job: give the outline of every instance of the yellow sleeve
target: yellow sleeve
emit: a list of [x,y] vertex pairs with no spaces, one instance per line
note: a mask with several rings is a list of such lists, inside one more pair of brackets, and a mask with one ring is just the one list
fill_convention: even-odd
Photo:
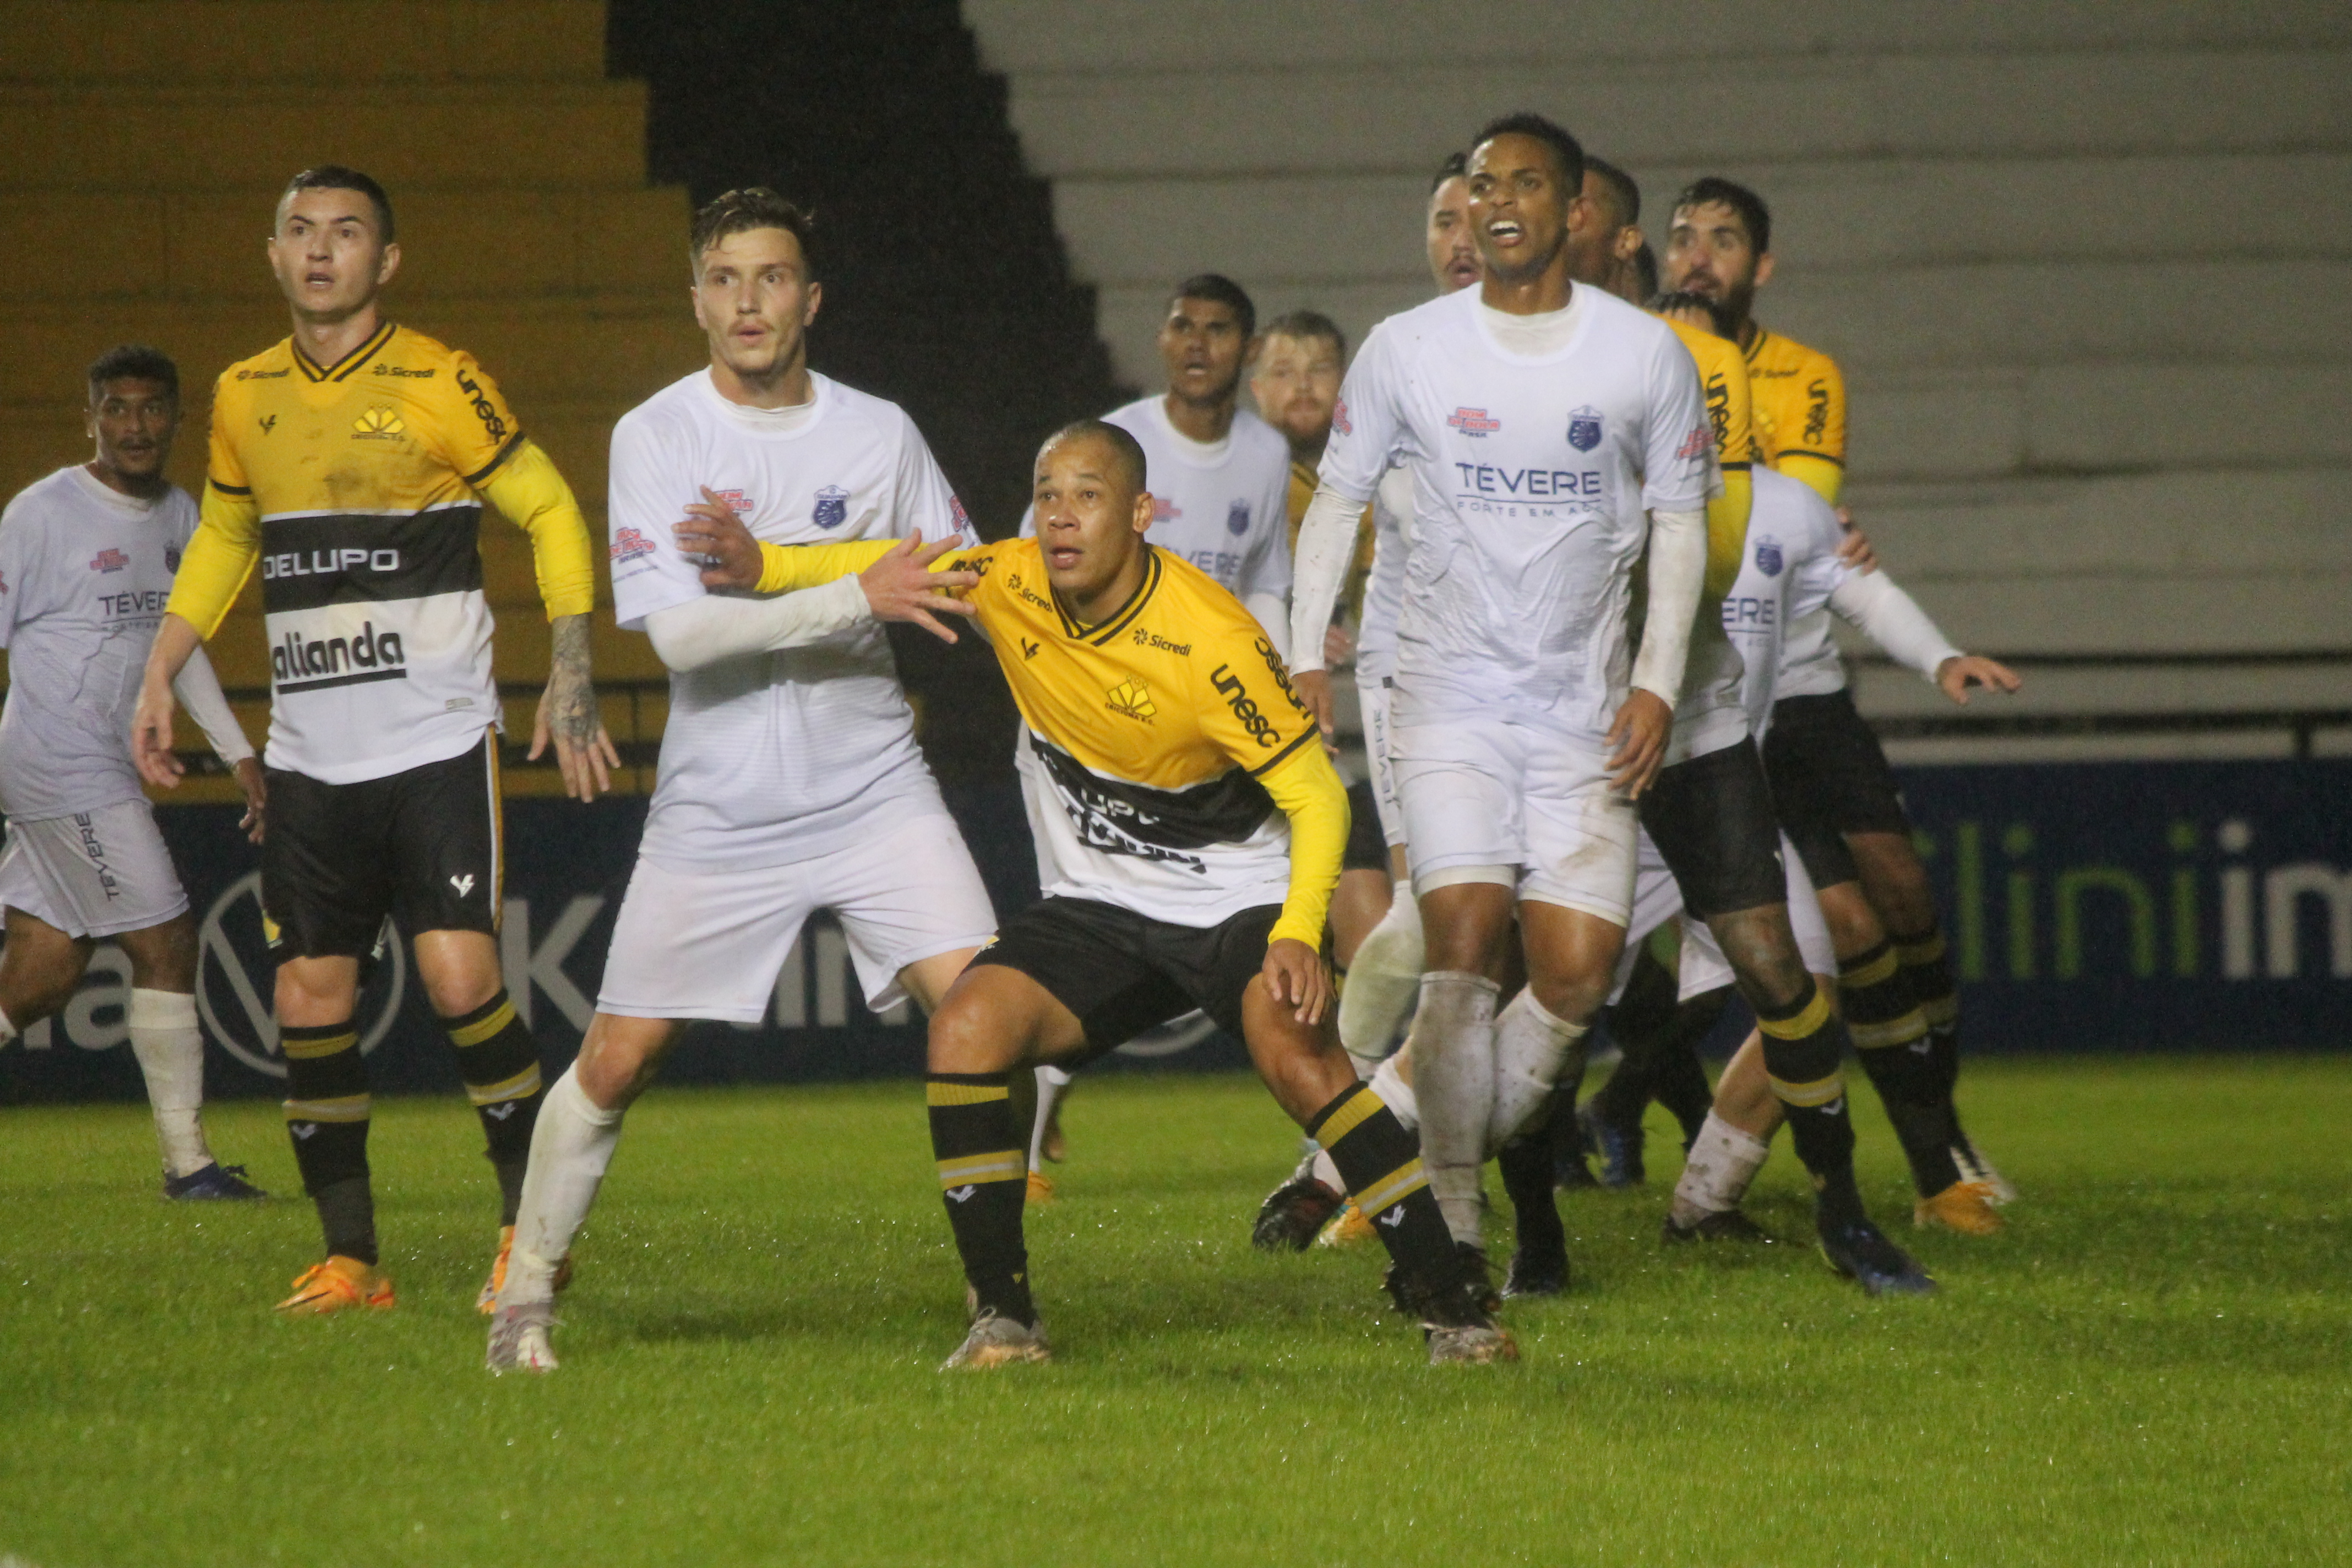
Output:
[[434,395],[425,402],[433,413],[434,442],[443,458],[469,486],[485,490],[494,472],[515,457],[526,443],[517,419],[493,380],[470,355],[461,351],[449,351],[449,381],[430,384]]
[[[761,547],[763,567],[755,593],[772,595],[824,585],[843,576],[858,574],[904,542],[888,540],[802,546],[782,546],[762,542]],[[932,562],[928,569],[935,573],[954,570],[984,570],[989,546],[942,555]]]
[[1704,592],[1708,602],[1719,602],[1735,584],[1741,568],[1752,504],[1753,484],[1748,463],[1724,466],[1722,472],[1723,494],[1709,500],[1706,509],[1707,558]]
[[1777,469],[1811,486],[1833,506],[1839,500],[1847,452],[1847,407],[1842,372],[1827,355],[1814,354],[1806,382],[1803,422],[1794,439],[1784,441],[1773,465]]
[[1807,454],[1785,451],[1773,465],[1776,470],[1813,489],[1833,506],[1839,501],[1844,469],[1838,463]]
[[258,503],[252,497],[241,462],[227,434],[233,421],[241,420],[242,405],[225,379],[215,389],[210,437],[208,476],[201,505],[199,525],[184,554],[165,610],[193,625],[206,640],[217,631],[259,558]]
[[536,444],[517,436],[518,446],[508,451],[479,488],[498,510],[524,531],[531,540],[538,587],[549,619],[590,613],[593,605],[594,582],[593,554],[585,521],[570,489],[554,464]]
[[1297,746],[1260,776],[1260,781],[1290,822],[1290,880],[1281,916],[1269,934],[1269,941],[1294,939],[1319,951],[1332,892],[1339,877],[1350,820],[1347,794],[1324,751],[1310,732],[1307,744]]

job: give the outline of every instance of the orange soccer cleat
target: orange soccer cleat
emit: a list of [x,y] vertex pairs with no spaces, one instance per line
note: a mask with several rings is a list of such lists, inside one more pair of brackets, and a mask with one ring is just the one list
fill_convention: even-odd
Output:
[[392,1281],[375,1268],[348,1256],[335,1255],[309,1268],[293,1281],[293,1293],[277,1305],[276,1310],[291,1315],[325,1315],[356,1308],[381,1310],[391,1309],[396,1303]]

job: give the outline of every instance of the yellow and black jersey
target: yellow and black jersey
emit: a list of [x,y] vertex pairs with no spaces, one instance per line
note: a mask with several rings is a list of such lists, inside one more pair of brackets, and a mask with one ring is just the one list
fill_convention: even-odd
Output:
[[1807,483],[1834,506],[1842,488],[1847,445],[1847,408],[1842,374],[1833,360],[1821,352],[1758,327],[1744,351],[1749,374],[1759,456],[1768,466]]
[[383,776],[464,752],[499,716],[478,537],[484,495],[530,533],[549,616],[587,613],[593,602],[593,555],[578,506],[552,464],[525,437],[496,385],[469,355],[389,321],[336,365],[320,367],[290,339],[224,372],[215,388],[208,481],[200,520],[168,607],[210,637],[257,563],[261,572],[274,687],[268,763],[333,784]]
[[1751,390],[1745,359],[1737,346],[1726,339],[1668,319],[1667,323],[1692,355],[1698,369],[1723,480],[1723,491],[1707,504],[1708,553],[1706,591],[1710,601],[1720,600],[1737,580],[1745,554],[1746,535],[1752,501],[1751,472],[1755,446]]
[[[1349,821],[1345,793],[1280,659],[1248,610],[1216,581],[1168,551],[1147,544],[1144,583],[1122,609],[1096,626],[1074,621],[1053,595],[1037,539],[1007,540],[941,559],[937,568],[977,571],[982,582],[968,593],[1026,723],[1024,738],[1062,810],[1041,812],[1059,879],[1047,892],[1108,902],[1170,923],[1208,927],[1253,906],[1284,905],[1273,935],[1319,945],[1330,892],[1338,879]],[[812,586],[865,567],[892,546],[882,544],[768,548],[764,592]]]

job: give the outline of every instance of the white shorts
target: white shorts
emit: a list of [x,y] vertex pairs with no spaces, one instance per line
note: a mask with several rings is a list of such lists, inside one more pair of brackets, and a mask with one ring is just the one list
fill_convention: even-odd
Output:
[[[1680,892],[1645,832],[1641,837],[1633,920],[1616,973],[1612,1000],[1622,994],[1643,940],[1670,919],[1682,923],[1678,994],[1683,1001],[1734,983],[1734,973],[1707,925],[1683,911]],[[1832,942],[1815,890],[1792,844],[1783,834],[1781,843],[1790,921],[1802,962],[1810,973],[1836,976],[1839,968]]]
[[1637,818],[1633,802],[1610,790],[1604,743],[1594,738],[1495,715],[1395,726],[1391,745],[1416,892],[1424,890],[1432,875],[1463,867],[1517,867],[1517,897],[1580,910],[1622,927],[1628,921],[1633,889]]
[[1384,841],[1393,848],[1406,842],[1404,816],[1397,791],[1392,754],[1392,689],[1375,679],[1360,679],[1358,686],[1359,707],[1370,779]]
[[21,910],[73,937],[97,939],[165,923],[190,908],[149,803],[142,799],[115,803],[91,813],[38,820],[11,820],[6,825],[5,850],[0,850],[0,904]]
[[951,816],[929,812],[898,822],[878,813],[874,840],[801,863],[736,870],[688,870],[664,867],[639,857],[618,915],[597,1004],[599,1011],[625,1016],[708,1019],[754,1025],[767,1017],[776,980],[808,917],[824,908],[838,916],[869,1008],[880,1013],[906,999],[898,971],[926,957],[984,946],[993,936],[994,920],[987,894]]

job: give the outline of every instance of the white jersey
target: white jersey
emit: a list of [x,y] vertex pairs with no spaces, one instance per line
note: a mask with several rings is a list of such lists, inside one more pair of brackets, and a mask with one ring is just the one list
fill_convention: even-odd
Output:
[[[1146,487],[1154,499],[1154,520],[1146,536],[1151,543],[1198,567],[1244,603],[1254,595],[1286,596],[1292,581],[1286,514],[1291,456],[1286,440],[1259,416],[1237,408],[1225,439],[1210,445],[1195,442],[1177,432],[1167,419],[1163,400],[1155,395],[1101,416],[1135,436],[1146,457]],[[1020,533],[1027,538],[1035,532],[1034,510],[1024,518]]]
[[1360,688],[1394,675],[1397,626],[1402,604],[1407,557],[1412,548],[1413,480],[1409,469],[1394,467],[1382,476],[1372,498],[1374,544],[1372,563],[1367,575],[1357,637],[1357,672]]
[[1738,650],[1747,670],[1739,691],[1748,730],[1760,742],[1768,731],[1773,703],[1780,696],[1793,695],[1785,685],[1795,628],[1815,626],[1843,685],[1843,672],[1828,631],[1829,598],[1853,572],[1837,555],[1843,529],[1832,506],[1809,486],[1760,465],[1754,470],[1754,500],[1739,575],[1721,605],[1721,626]]
[[1562,347],[1526,358],[1498,347],[1475,289],[1465,289],[1391,317],[1374,329],[1346,378],[1321,469],[1322,481],[1354,503],[1370,500],[1388,468],[1405,463],[1414,475],[1413,543],[1408,556],[1395,664],[1401,725],[1465,710],[1523,714],[1593,737],[1604,734],[1629,688],[1632,658],[1627,630],[1631,574],[1647,543],[1646,511],[1698,511],[1715,479],[1711,432],[1694,362],[1665,323],[1591,288],[1577,287],[1562,317]]
[[130,749],[131,726],[146,661],[184,552],[199,517],[194,500],[175,486],[152,504],[112,490],[79,465],[58,470],[20,492],[0,515],[0,646],[9,649],[9,691],[0,720],[0,812],[29,821],[84,814],[144,797]]
[[[640,847],[644,857],[677,868],[777,866],[831,852],[867,834],[875,816],[912,796],[937,804],[937,790],[915,742],[913,723],[882,628],[871,621],[793,648],[674,672],[657,784]],[[640,630],[653,613],[703,596],[699,564],[679,552],[672,530],[706,487],[723,497],[759,540],[783,545],[959,535],[977,544],[961,508],[913,424],[897,405],[814,374],[814,406],[781,416],[722,399],[704,369],[675,383],[624,416],[613,434],[608,530],[616,618],[623,629]]]
[[[1818,530],[1825,514],[1831,526],[1826,547],[1801,569],[1806,574],[1790,588],[1790,603],[1780,642],[1773,697],[1823,695],[1844,689],[1848,683],[1848,670],[1832,635],[1829,600],[1832,591],[1853,574],[1837,554],[1843,530],[1830,506],[1808,490],[1816,506],[1805,506],[1806,497],[1786,497],[1786,505],[1805,510],[1810,526]],[[1772,473],[1776,495],[1790,481],[1759,463],[1756,474]],[[1751,521],[1749,552],[1743,567],[1743,582],[1755,559],[1755,524]]]

